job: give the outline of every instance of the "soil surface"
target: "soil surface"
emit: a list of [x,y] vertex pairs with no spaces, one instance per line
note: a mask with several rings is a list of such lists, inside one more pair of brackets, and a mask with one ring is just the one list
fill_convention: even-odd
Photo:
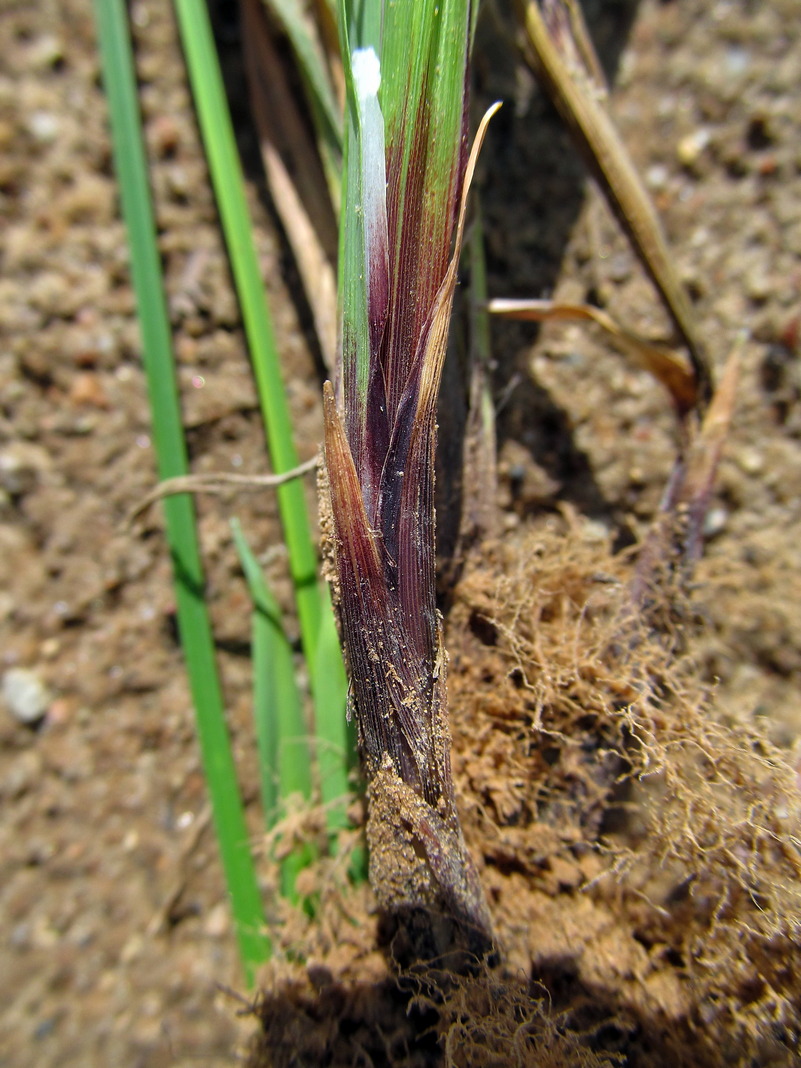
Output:
[[[238,1014],[243,987],[207,804],[174,618],[172,581],[157,507],[130,529],[125,518],[154,485],[154,463],[138,336],[89,0],[4,1],[0,10],[0,190],[3,238],[0,289],[0,734],[0,1067],[224,1065],[243,1057],[257,1023]],[[368,890],[325,893],[318,923],[288,919],[265,981],[264,1023],[277,1064],[483,1063],[587,1064],[718,1064],[722,1031],[752,1036],[725,1052],[730,1064],[798,1064],[798,993],[781,985],[799,966],[753,955],[752,987],[699,980],[666,921],[660,944],[653,921],[631,901],[659,867],[624,890],[592,891],[607,860],[580,844],[600,832],[600,800],[573,792],[565,818],[538,805],[535,776],[556,767],[537,707],[518,696],[545,684],[577,701],[576,674],[548,637],[555,584],[578,609],[625,573],[625,558],[611,554],[641,540],[655,513],[677,449],[674,423],[662,390],[583,326],[501,326],[494,330],[502,536],[464,576],[449,619],[455,769],[468,840],[481,867],[508,962],[503,998],[493,977],[450,994],[448,1015],[420,977],[411,1017],[379,951]],[[713,710],[723,727],[754,727],[799,768],[801,644],[801,118],[798,107],[801,44],[796,0],[586,4],[610,82],[614,116],[659,207],[716,369],[745,330],[736,416],[707,520],[707,546],[694,589],[691,659],[698,687],[714,688]],[[158,218],[194,471],[261,471],[266,464],[255,394],[174,27],[166,4],[137,0],[131,7]],[[477,97],[507,101],[491,128],[481,174],[492,295],[594,299],[633,329],[657,336],[668,328],[651,287],[583,170],[555,114],[488,23],[477,62]],[[210,598],[232,734],[245,796],[255,802],[258,778],[251,725],[248,598],[232,545],[229,518],[239,516],[286,611],[292,603],[274,500],[269,492],[198,500]],[[313,456],[321,438],[320,371],[295,273],[254,167],[249,186],[260,254],[282,350],[301,459]],[[545,1020],[536,1051],[523,1050],[544,999],[596,1042],[575,1046],[586,1060],[568,1060],[566,1027]],[[675,924],[690,923],[679,876],[668,866],[658,903]],[[483,1028],[481,1058],[466,1054],[493,999],[505,1006],[501,1025]],[[252,159],[254,136],[234,83],[243,151]],[[222,45],[237,71],[237,27],[228,19]],[[524,629],[506,643],[521,618],[543,620],[542,645]],[[573,770],[580,782],[602,746],[596,737]],[[260,824],[255,804],[248,810],[256,843]],[[345,1042],[332,1020],[350,1020]]]

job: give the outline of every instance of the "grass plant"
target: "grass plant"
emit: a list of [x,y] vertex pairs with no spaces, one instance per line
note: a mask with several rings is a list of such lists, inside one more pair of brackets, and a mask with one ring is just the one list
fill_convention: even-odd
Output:
[[[424,1],[412,4],[342,3],[340,28],[346,71],[346,166],[341,226],[342,363],[336,387],[326,384],[326,458],[335,536],[335,562],[342,633],[348,661],[369,798],[368,837],[371,882],[384,912],[405,924],[411,913],[434,952],[447,951],[467,933],[470,947],[484,951],[491,943],[489,913],[461,833],[453,792],[441,622],[435,600],[434,489],[436,409],[463,233],[465,197],[475,159],[467,160],[467,78],[473,15],[471,0]],[[457,922],[448,933],[427,931],[425,918],[437,911]]]

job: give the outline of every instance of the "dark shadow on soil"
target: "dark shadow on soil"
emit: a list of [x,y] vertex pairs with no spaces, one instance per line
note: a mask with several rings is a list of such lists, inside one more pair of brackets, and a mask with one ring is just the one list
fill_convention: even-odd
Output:
[[[517,79],[521,66],[508,61],[515,53],[513,25],[497,15],[501,5],[486,4],[479,22],[475,48],[473,108],[475,118],[497,99],[504,102],[490,126],[478,172],[484,225],[489,297],[546,297],[554,290],[567,244],[585,198],[587,175],[561,118],[532,78],[524,93]],[[614,521],[586,453],[576,445],[570,415],[532,375],[526,363],[539,328],[496,319],[493,325],[491,389],[494,400],[498,452],[507,440],[521,444],[552,486],[558,486],[560,501],[570,501],[584,516]],[[437,542],[442,591],[445,597],[459,568],[460,536],[464,536],[463,511],[468,498],[483,489],[463,486],[462,462],[469,406],[467,302],[460,297],[470,292],[470,272],[464,256],[440,398],[437,468]],[[582,6],[609,85],[613,83],[637,8],[637,0],[606,4],[590,0]],[[522,517],[549,505],[536,495],[533,500],[517,502],[514,510]],[[628,532],[618,531],[620,547],[628,542]]]
[[322,1068],[341,1065],[350,1068],[370,1068],[374,1065],[402,1065],[406,1068],[425,1068],[439,1061],[436,1027],[439,1015],[434,1007],[409,1008],[409,998],[394,981],[345,984],[339,982],[323,969],[310,970],[308,982],[289,983],[277,991],[264,994],[254,1010],[262,1024],[248,1063],[251,1068],[306,1068]]
[[[561,118],[534,82],[522,92],[512,63],[502,61],[510,47],[496,19],[483,18],[478,53],[488,58],[476,61],[475,96],[478,111],[499,98],[507,102],[493,120],[485,149],[485,165],[482,171],[482,203],[486,234],[489,296],[547,298],[555,286],[566,247],[584,201],[587,175]],[[497,321],[493,324],[494,388],[498,409],[497,432],[500,446],[509,438],[524,445],[537,465],[561,486],[560,499],[572,501],[587,517],[609,517],[609,508],[596,482],[589,458],[574,443],[570,417],[532,376],[525,362],[538,332],[536,326]],[[610,3],[588,0],[581,6],[609,84],[613,84],[637,9],[637,0]]]
[[[401,1068],[437,1068],[449,1063],[479,1068],[515,1064],[520,1066],[610,1064],[656,1068],[716,1068],[743,1062],[744,1049],[728,1049],[707,1039],[701,1023],[660,1013],[651,1015],[624,1003],[611,991],[581,983],[576,961],[569,959],[539,961],[530,982],[489,970],[473,978],[457,978],[445,989],[435,984],[424,971],[406,974],[402,982],[390,978],[374,983],[340,982],[324,969],[310,968],[307,975],[263,995],[253,1010],[262,1025],[247,1062],[250,1068],[353,1068],[378,1065]],[[765,1066],[795,1065],[794,1036],[784,1031],[758,1037],[747,1053],[751,1064]],[[446,1061],[445,1045],[450,1035],[451,1057]]]

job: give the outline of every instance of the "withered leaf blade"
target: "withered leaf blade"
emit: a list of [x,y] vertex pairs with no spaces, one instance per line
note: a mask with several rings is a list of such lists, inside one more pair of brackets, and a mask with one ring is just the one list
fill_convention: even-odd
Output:
[[700,426],[691,432],[692,436],[686,449],[676,462],[662,500],[659,513],[638,557],[636,570],[630,589],[632,602],[639,611],[647,611],[657,590],[661,591],[662,600],[671,586],[686,587],[702,551],[704,527],[718,469],[736,404],[740,372],[740,355],[743,339],[739,339],[730,354],[717,387]]
[[594,80],[593,68],[598,69],[597,61],[588,67],[586,56],[591,47],[578,6],[569,0],[515,0],[526,35],[525,55],[568,126],[580,151],[610,206],[657,289],[690,355],[701,406],[709,402],[713,389],[712,374],[703,343],[698,332],[688,296],[676,273],[661,223],[604,103],[605,94]]
[[540,300],[493,299],[488,305],[489,311],[499,317],[519,320],[538,321],[560,320],[565,321],[592,321],[602,328],[618,347],[643,368],[647,370],[666,388],[672,399],[678,414],[682,418],[698,406],[698,390],[696,377],[685,359],[669,347],[652,341],[624,328],[604,310],[588,304],[572,304]]

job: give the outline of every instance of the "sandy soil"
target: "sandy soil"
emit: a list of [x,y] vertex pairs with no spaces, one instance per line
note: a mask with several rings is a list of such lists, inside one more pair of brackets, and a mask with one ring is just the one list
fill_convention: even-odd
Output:
[[[175,633],[171,581],[157,510],[131,532],[124,517],[153,485],[153,457],[124,237],[120,223],[88,0],[6,2],[0,8],[0,191],[3,225],[0,319],[0,670],[27,669],[44,687],[45,721],[34,731],[0,707],[0,1066],[232,1064],[255,1025],[236,1016],[241,985]],[[736,419],[709,518],[707,555],[699,570],[693,655],[700,677],[716,687],[715,706],[724,722],[756,725],[799,766],[801,654],[799,339],[801,324],[801,122],[796,104],[801,52],[794,1],[644,3],[587,6],[613,81],[615,114],[661,210],[717,367],[741,330],[748,330]],[[526,530],[563,532],[567,508],[579,543],[624,546],[640,538],[655,510],[676,449],[671,418],[659,389],[584,329],[505,326],[496,329],[501,502],[509,547],[527,545]],[[646,1057],[671,1028],[698,1036],[686,1064],[716,1063],[704,1039],[705,1015],[688,997],[681,968],[670,970],[630,932],[624,946],[613,905],[581,890],[597,873],[597,857],[538,868],[531,837],[514,836],[530,783],[499,790],[470,764],[470,731],[460,730],[458,695],[480,685],[502,705],[514,688],[513,662],[498,652],[495,676],[476,667],[483,642],[472,626],[474,644],[453,661],[455,764],[474,842],[484,809],[505,836],[479,860],[518,974],[544,983],[557,1008],[570,975],[624,1022],[596,1048],[627,1051],[630,1064],[683,1063]],[[252,382],[172,23],[163,4],[140,0],[133,5],[148,139],[194,470],[261,471],[265,463]],[[490,285],[494,295],[594,296],[636,329],[657,332],[665,326],[649,286],[597,195],[587,189],[565,133],[522,69],[489,59],[478,62],[478,95],[508,101],[491,131],[482,173],[490,243]],[[273,499],[268,494],[200,501],[201,529],[230,721],[246,797],[255,799],[257,778],[250,726],[247,599],[227,521],[236,514],[265,555],[270,582],[287,608],[290,602]],[[368,894],[358,890],[351,905],[365,932],[336,951],[343,975],[357,960],[362,986],[344,997],[329,981],[333,959],[320,932],[303,936],[328,963],[289,996],[273,968],[268,983],[276,1012],[301,1003],[309,1016],[286,1015],[287,1026],[331,1012],[365,1018],[366,1007],[389,1003],[399,1022],[393,1058],[358,1032],[374,1063],[403,1063],[406,1017],[374,946]],[[321,436],[318,369],[293,289],[294,272],[254,175],[251,191],[259,248],[287,368],[288,390],[302,456],[313,456]],[[748,1063],[797,1064],[787,1022]],[[490,710],[483,747],[507,751],[517,736]],[[515,573],[507,552],[496,549],[490,574]],[[475,582],[462,593],[461,611],[487,591]],[[649,1029],[643,1023],[654,1005],[674,1007]],[[436,1010],[419,1008],[413,1024],[422,1033]],[[330,1051],[302,1063],[349,1063]],[[486,55],[497,60],[501,46],[490,31]],[[252,136],[242,115],[244,150],[252,152]],[[495,1063],[516,1063],[502,1046]],[[235,33],[225,46],[236,61]]]

